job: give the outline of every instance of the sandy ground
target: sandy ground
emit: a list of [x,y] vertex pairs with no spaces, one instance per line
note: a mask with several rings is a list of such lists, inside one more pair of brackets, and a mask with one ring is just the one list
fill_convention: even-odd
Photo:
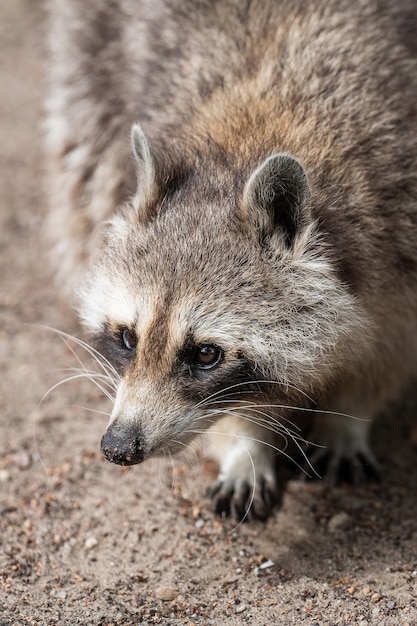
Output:
[[175,466],[160,461],[123,470],[102,460],[98,444],[108,419],[109,403],[89,381],[77,380],[57,388],[39,404],[46,390],[69,374],[64,368],[79,366],[67,344],[42,324],[80,334],[74,312],[57,296],[40,234],[46,207],[41,186],[42,160],[40,133],[45,21],[42,0],[1,0],[0,7],[1,136],[0,151],[0,557],[0,626],[25,625],[124,625],[137,624],[256,625],[417,625],[417,448],[415,422],[417,399],[412,392],[375,425],[375,449],[383,467],[383,483],[357,488],[346,486],[331,490],[322,485],[291,482],[281,510],[269,522],[239,525],[213,517],[205,492],[214,474],[212,465],[197,458],[176,461]]

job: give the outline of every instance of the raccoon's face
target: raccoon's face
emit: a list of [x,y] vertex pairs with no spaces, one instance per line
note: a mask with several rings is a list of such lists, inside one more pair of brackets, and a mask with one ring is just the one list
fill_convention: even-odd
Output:
[[117,384],[117,393],[109,427],[102,440],[102,451],[109,460],[124,465],[137,463],[153,454],[177,451],[196,435],[208,428],[244,397],[254,403],[271,395],[282,404],[295,402],[290,390],[305,388],[310,392],[318,360],[334,347],[337,338],[329,329],[329,318],[349,306],[335,280],[327,259],[317,254],[320,249],[308,211],[309,192],[305,173],[299,162],[287,155],[276,155],[266,160],[249,178],[239,199],[231,200],[212,193],[203,204],[198,195],[201,191],[192,177],[165,193],[157,179],[156,167],[143,133],[136,127],[134,131],[134,145],[139,164],[140,191],[130,211],[114,219],[108,230],[105,248],[83,291],[82,316],[92,331],[99,350],[111,365]]

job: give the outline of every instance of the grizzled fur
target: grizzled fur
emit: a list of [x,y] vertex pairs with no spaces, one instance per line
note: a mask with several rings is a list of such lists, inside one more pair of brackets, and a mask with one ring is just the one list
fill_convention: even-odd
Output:
[[[275,468],[277,452],[299,436],[290,423],[298,406],[300,424],[311,423],[310,408],[317,411],[312,439],[326,446],[329,476],[335,480],[340,465],[347,460],[357,478],[361,461],[373,473],[377,465],[366,440],[370,421],[390,398],[398,394],[415,368],[417,356],[417,45],[415,2],[331,0],[93,0],[55,0],[51,5],[51,86],[47,107],[51,210],[49,226],[56,239],[55,251],[61,278],[74,285],[95,256],[81,291],[81,316],[107,358],[114,364],[117,393],[110,424],[101,446],[108,459],[124,464],[139,462],[154,454],[181,450],[193,437],[213,425],[213,448],[222,462],[214,497],[216,510],[243,514],[250,505],[254,516],[265,517],[280,494]],[[207,347],[219,357],[206,367],[198,359]],[[324,460],[323,449],[311,457]]]

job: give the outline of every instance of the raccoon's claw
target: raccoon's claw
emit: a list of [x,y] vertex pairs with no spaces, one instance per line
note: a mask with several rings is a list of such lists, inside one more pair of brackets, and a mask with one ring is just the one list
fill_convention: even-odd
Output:
[[273,511],[280,502],[281,498],[276,489],[263,478],[261,478],[254,487],[244,480],[221,479],[211,488],[210,493],[212,500],[212,507],[215,513],[219,515],[231,516],[240,521],[259,520],[264,521],[271,515]]
[[[317,450],[310,456],[310,467],[306,467],[303,476],[304,480],[322,477],[329,484],[333,486],[346,482],[356,485],[360,485],[370,480],[379,481],[381,472],[379,463],[369,449],[358,451],[349,455],[341,455],[334,451],[326,449]],[[311,476],[311,466],[314,468],[315,476]]]

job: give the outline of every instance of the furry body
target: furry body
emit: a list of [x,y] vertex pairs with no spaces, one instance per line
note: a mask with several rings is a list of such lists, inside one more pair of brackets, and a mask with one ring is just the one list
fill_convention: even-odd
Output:
[[[254,515],[265,517],[280,494],[274,465],[277,455],[296,434],[286,420],[310,423],[309,412],[296,419],[294,407],[319,410],[312,438],[330,451],[329,471],[334,479],[342,460],[348,460],[356,474],[360,459],[373,469],[376,465],[366,439],[370,420],[404,387],[417,363],[417,183],[415,3],[353,2],[344,0],[240,2],[160,0],[147,1],[53,2],[51,93],[48,103],[49,146],[51,157],[51,230],[58,234],[56,252],[62,276],[76,282],[95,250],[99,250],[82,288],[80,314],[117,373],[118,390],[110,424],[101,448],[109,459],[121,463],[139,462],[153,454],[176,451],[213,424],[220,437],[221,472],[215,498],[216,509],[241,513],[251,504]],[[133,131],[135,162],[128,137],[134,121],[142,124]],[[103,221],[108,220],[101,243],[97,243]],[[216,359],[206,368],[209,350]],[[122,212],[114,210],[129,198]]]

